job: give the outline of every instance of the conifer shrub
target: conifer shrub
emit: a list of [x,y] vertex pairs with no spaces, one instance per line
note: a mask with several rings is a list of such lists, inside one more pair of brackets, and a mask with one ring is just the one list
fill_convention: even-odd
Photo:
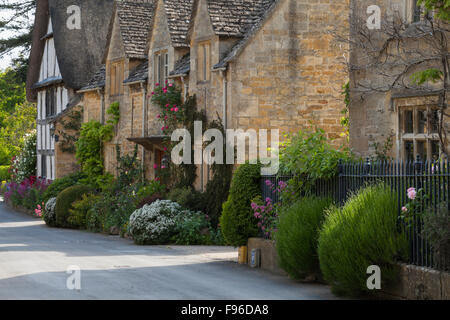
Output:
[[331,199],[312,197],[305,197],[292,205],[281,212],[276,235],[276,246],[280,265],[293,279],[302,279],[310,275],[316,275],[320,274],[319,261],[317,251],[317,245],[320,229],[325,218],[325,211],[332,203]]
[[261,193],[259,182],[260,178],[261,164],[252,164],[246,163],[239,167],[232,179],[230,193],[227,200],[223,205],[223,211],[220,220],[220,225],[223,236],[226,243],[236,247],[246,245],[248,238],[253,237],[258,235],[257,220],[254,215],[251,205],[251,201]]
[[375,265],[381,267],[382,287],[390,284],[398,278],[398,268],[394,263],[406,256],[407,242],[405,235],[399,231],[398,220],[398,204],[396,195],[386,185],[380,184],[363,188],[348,200],[343,208],[333,208],[328,210],[326,219],[320,232],[318,244],[318,251],[321,270],[324,278],[332,287],[333,293],[352,296],[373,292],[367,288],[368,275],[367,270],[369,266]]
[[81,200],[83,195],[89,193],[93,190],[90,186],[82,185],[78,185],[67,188],[58,195],[55,208],[57,226],[62,227],[78,227],[70,223],[68,219],[70,215],[70,210],[73,208],[72,204],[76,201]]

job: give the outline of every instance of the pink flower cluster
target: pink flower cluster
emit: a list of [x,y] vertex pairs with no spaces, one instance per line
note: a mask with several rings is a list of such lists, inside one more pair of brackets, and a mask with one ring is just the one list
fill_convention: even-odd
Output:
[[44,204],[44,201],[42,204],[42,208],[41,205],[38,204],[36,209],[34,210],[36,215],[39,217],[43,217],[42,216],[44,210],[43,208]]
[[416,196],[417,196],[417,192],[415,188],[413,187],[412,187],[407,190],[407,195],[410,200],[415,200]]
[[42,194],[47,188],[50,185],[51,181],[40,177],[31,176],[23,181],[19,185],[14,181],[6,185],[6,191],[4,195],[5,201],[9,201],[13,195],[20,201],[29,195],[30,191],[34,189],[35,190]]

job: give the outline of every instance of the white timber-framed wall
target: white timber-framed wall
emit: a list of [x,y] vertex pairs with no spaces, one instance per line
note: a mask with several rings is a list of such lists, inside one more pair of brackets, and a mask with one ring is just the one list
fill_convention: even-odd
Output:
[[44,37],[46,42],[41,62],[37,93],[37,175],[51,180],[55,179],[55,144],[54,125],[48,120],[65,110],[68,103],[68,91],[64,86],[57,59],[53,35],[52,21],[49,19],[48,27],[46,36]]

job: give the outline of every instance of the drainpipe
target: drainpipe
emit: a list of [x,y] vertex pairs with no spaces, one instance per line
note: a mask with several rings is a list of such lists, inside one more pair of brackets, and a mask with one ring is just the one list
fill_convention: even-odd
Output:
[[100,97],[101,103],[101,110],[100,121],[103,125],[105,122],[105,105],[104,96],[100,88],[96,90],[98,91],[97,92]]
[[[145,82],[141,82],[140,85],[142,92],[142,104],[143,102],[142,109],[142,137],[146,137],[147,135],[146,124],[147,126],[147,87],[145,84]],[[142,155],[141,164],[143,171],[143,177],[145,180],[145,155],[146,155],[144,146],[143,148],[142,146]]]
[[228,83],[227,78],[226,69],[222,69],[220,72],[223,79],[223,126],[225,131],[227,128],[227,105],[228,101],[227,96]]

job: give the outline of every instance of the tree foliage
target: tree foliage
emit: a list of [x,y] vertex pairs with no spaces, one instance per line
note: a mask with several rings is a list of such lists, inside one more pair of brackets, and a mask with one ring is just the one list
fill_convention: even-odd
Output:
[[26,135],[32,133],[35,128],[36,109],[34,105],[26,102],[25,93],[25,84],[16,76],[15,71],[10,68],[5,71],[0,73],[0,164],[4,165],[9,164],[12,157],[18,155],[23,147]]
[[4,58],[4,56],[12,53],[18,51],[18,55],[12,59],[12,67],[20,81],[25,82],[26,80],[26,73],[28,66],[28,58],[32,40],[33,18],[36,8],[36,0],[0,0],[0,58]]

